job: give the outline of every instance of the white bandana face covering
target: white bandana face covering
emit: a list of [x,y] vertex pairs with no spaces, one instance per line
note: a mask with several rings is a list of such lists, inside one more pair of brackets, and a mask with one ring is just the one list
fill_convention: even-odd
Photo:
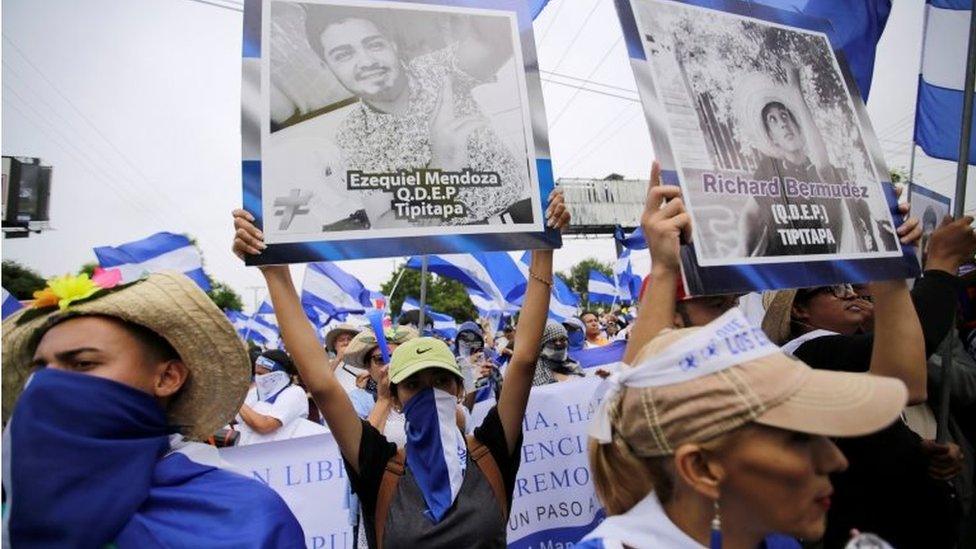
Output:
[[685,382],[772,354],[781,352],[779,348],[768,339],[762,329],[751,325],[739,308],[733,308],[692,335],[682,338],[659,354],[634,367],[622,370],[606,379],[612,385],[601,403],[597,414],[590,426],[590,436],[604,444],[611,443],[609,407],[616,402],[618,396],[624,387],[644,388],[662,386]]
[[258,399],[263,401],[276,395],[282,390],[290,384],[290,377],[286,371],[276,371],[271,373],[255,375],[255,383]]

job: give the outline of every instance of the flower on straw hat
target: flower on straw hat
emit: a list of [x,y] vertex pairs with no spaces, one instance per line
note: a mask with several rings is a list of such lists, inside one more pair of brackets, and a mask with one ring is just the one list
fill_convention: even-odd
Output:
[[99,291],[112,288],[118,285],[121,280],[121,272],[117,269],[108,271],[97,267],[92,279],[85,273],[74,275],[66,275],[49,279],[47,287],[34,293],[35,302],[31,307],[38,309],[57,305],[61,311],[67,310],[71,304],[91,297]]

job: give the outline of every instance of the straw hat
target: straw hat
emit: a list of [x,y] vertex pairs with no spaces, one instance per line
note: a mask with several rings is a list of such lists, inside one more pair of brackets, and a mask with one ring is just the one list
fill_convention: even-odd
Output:
[[[763,121],[762,110],[770,102],[779,102],[792,112],[795,118],[802,112],[799,107],[801,99],[795,90],[775,82],[767,75],[760,73],[752,73],[742,78],[737,85],[733,101],[739,129],[746,141],[765,154],[775,158],[782,158],[784,152],[770,140]],[[805,135],[805,130],[801,125],[800,129]]]
[[[347,365],[360,369],[369,369],[365,361],[365,355],[379,345],[373,329],[365,328],[354,337],[347,347],[344,359]],[[411,327],[403,325],[393,328],[388,328],[383,332],[388,343],[401,344],[419,336],[418,331]]]
[[[646,374],[670,368],[679,372],[677,381],[625,383],[616,395],[606,397],[612,433],[623,438],[636,455],[646,457],[670,455],[682,444],[704,442],[750,423],[755,423],[796,432],[835,437],[855,437],[878,431],[896,420],[907,401],[907,389],[900,379],[867,374],[817,370],[771,346],[741,362],[732,354],[722,349],[723,333],[709,333],[707,327],[665,331],[646,345],[637,357],[633,374]],[[763,344],[757,331],[748,326],[734,337],[738,342],[741,336],[753,343],[738,347],[740,355]],[[690,368],[682,362],[691,356],[706,361]],[[702,335],[716,337],[703,340]]]
[[175,350],[189,369],[189,377],[167,410],[168,421],[189,438],[203,440],[232,419],[242,404],[249,386],[250,364],[248,353],[233,327],[222,312],[193,281],[181,273],[164,272],[153,274],[135,283],[107,291],[89,300],[72,304],[66,312],[58,309],[40,314],[38,309],[23,309],[2,322],[2,352],[3,422],[8,421],[26,380],[32,372],[31,364],[36,347],[44,332],[60,320],[81,315],[96,315],[112,317],[143,326],[164,338]]
[[335,352],[335,343],[340,335],[347,334],[354,336],[358,334],[362,329],[350,324],[345,324],[340,324],[328,331],[325,337],[325,347],[328,351]]
[[762,302],[766,312],[763,318],[761,327],[772,342],[778,345],[783,345],[789,341],[791,333],[791,313],[793,304],[797,294],[797,289],[770,291],[763,294]]

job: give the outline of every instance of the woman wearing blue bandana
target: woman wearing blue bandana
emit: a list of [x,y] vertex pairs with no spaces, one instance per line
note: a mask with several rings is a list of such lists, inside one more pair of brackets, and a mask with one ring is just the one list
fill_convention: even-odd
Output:
[[247,390],[250,366],[247,351],[224,315],[189,277],[176,273],[160,273],[126,286],[99,290],[92,288],[72,298],[61,284],[61,304],[23,310],[3,321],[3,357],[4,420],[3,484],[7,500],[4,518],[4,546],[23,547],[304,547],[304,533],[289,509],[274,491],[251,478],[223,469],[215,448],[192,441],[207,438],[233,417]]
[[[392,355],[388,377],[396,406],[402,410],[407,419],[405,454],[359,416],[331,370],[313,329],[303,311],[286,265],[262,267],[286,344],[336,440],[345,461],[352,486],[362,501],[369,547],[437,548],[442,547],[505,547],[506,523],[519,463],[523,421],[541,337],[548,313],[552,271],[552,250],[533,251],[526,292],[518,324],[514,354],[506,370],[505,385],[498,402],[471,437],[465,438],[456,425],[456,407],[463,394],[463,379],[455,357],[442,341],[423,337],[401,344]],[[258,254],[264,247],[261,232],[253,225],[254,217],[241,209],[235,212],[235,250],[239,255]],[[559,230],[570,221],[560,192],[552,193],[547,211],[548,226]]]

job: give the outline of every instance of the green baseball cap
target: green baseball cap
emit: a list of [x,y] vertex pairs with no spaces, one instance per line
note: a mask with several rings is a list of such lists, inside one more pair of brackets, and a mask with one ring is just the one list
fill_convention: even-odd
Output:
[[449,371],[463,379],[462,373],[453,354],[445,343],[435,338],[429,337],[418,337],[410,340],[398,346],[392,355],[389,370],[389,379],[391,383],[396,384],[419,371],[430,368],[439,368]]

